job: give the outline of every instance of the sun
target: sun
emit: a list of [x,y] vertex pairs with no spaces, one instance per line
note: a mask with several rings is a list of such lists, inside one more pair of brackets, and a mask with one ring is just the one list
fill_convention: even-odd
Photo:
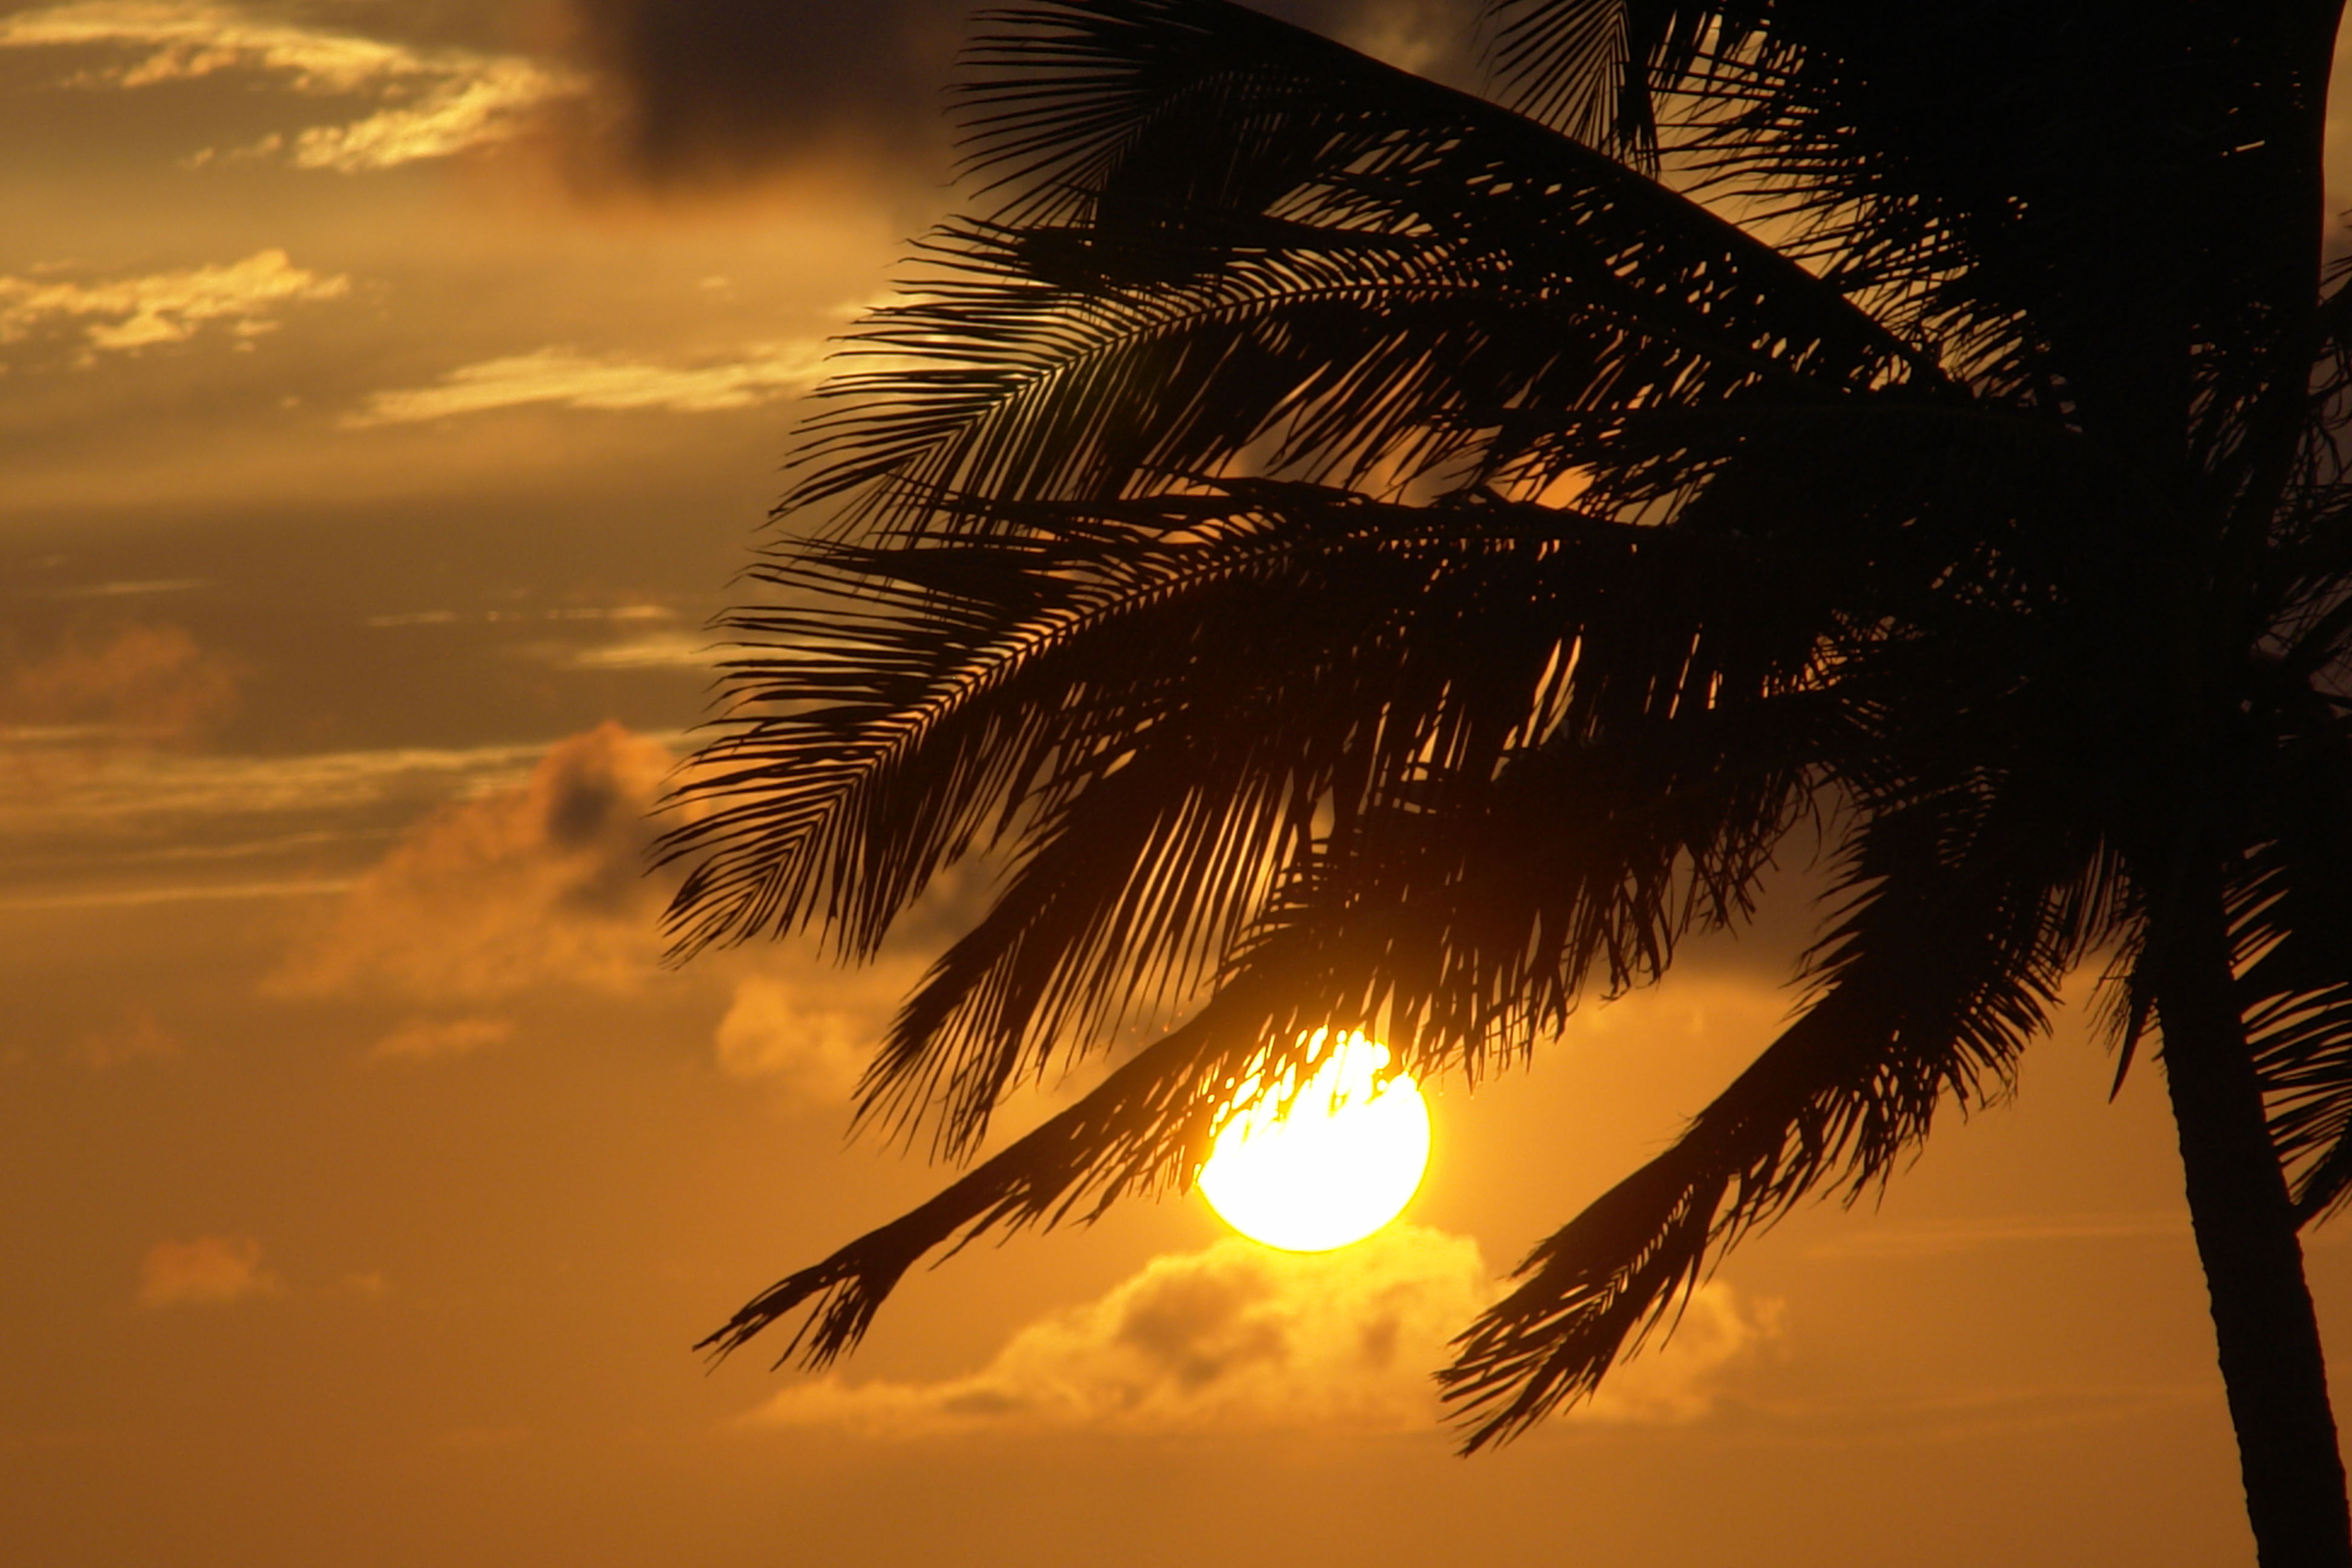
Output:
[[1318,1031],[1307,1042],[1312,1072],[1302,1085],[1290,1071],[1268,1084],[1261,1068],[1244,1079],[1227,1105],[1198,1183],[1211,1207],[1234,1229],[1265,1245],[1290,1251],[1323,1251],[1343,1247],[1372,1234],[1396,1216],[1420,1186],[1430,1150],[1428,1109],[1412,1079],[1401,1073],[1382,1077],[1391,1052],[1360,1033],[1347,1034],[1330,1049],[1328,1031]]

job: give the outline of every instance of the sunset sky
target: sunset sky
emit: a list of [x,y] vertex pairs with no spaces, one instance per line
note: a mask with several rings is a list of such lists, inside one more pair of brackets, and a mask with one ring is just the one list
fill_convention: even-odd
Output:
[[[2029,1055],[2016,1101],[1949,1121],[1880,1202],[1811,1206],[1738,1252],[1694,1300],[1673,1343],[1622,1368],[1595,1404],[1498,1453],[1457,1459],[1426,1375],[1523,1251],[1661,1144],[1775,1029],[1806,921],[1803,854],[1753,932],[1695,948],[1664,989],[1588,1009],[1528,1073],[1433,1089],[1433,1165],[1399,1228],[1318,1258],[1237,1239],[1194,1197],[1127,1206],[1090,1230],[1022,1237],[910,1278],[862,1352],[822,1378],[689,1352],[751,1292],[929,1194],[947,1173],[845,1131],[847,1088],[890,1005],[985,885],[961,878],[866,971],[765,944],[660,968],[647,812],[707,709],[714,615],[756,544],[828,339],[887,290],[896,259],[956,201],[940,97],[964,24],[954,0],[76,0],[0,13],[0,1561],[39,1568],[478,1565],[1570,1563],[1649,1565],[2252,1563],[2235,1460],[2157,1067],[2143,1061],[2121,1088],[2078,1009]],[[1276,8],[1404,65],[1475,81],[1469,0],[1301,0]],[[2307,1240],[2323,1330],[2352,1346],[2352,1226]]]

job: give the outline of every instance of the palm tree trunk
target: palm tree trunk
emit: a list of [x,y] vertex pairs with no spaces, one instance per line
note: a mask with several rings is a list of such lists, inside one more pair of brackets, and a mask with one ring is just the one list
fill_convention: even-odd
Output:
[[2209,867],[2189,883],[2155,938],[2157,1005],[2163,1036],[2163,1058],[2182,1158],[2193,1230],[2207,1282],[2221,1369],[2239,1447],[2248,1510],[2262,1568],[2352,1568],[2352,1522],[2347,1522],[2346,1480],[2326,1384],[2326,1365],[2287,1185],[2265,1122],[2262,1096],[2235,1001],[2219,879]]

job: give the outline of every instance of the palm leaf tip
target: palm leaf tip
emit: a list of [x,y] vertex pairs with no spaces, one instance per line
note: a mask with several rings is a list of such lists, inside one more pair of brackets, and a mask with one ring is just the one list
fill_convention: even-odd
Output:
[[786,1278],[750,1301],[719,1328],[692,1346],[715,1364],[779,1321],[805,1306],[809,1311],[777,1356],[773,1368],[795,1363],[809,1370],[821,1370],[859,1344],[898,1279],[914,1260],[910,1256],[894,1269],[836,1257]]
[[1436,1374],[1467,1455],[1517,1437],[1555,1412],[1593,1395],[1610,1368],[1670,1320],[1704,1270],[1721,1192],[1676,1190],[1676,1175],[1662,1162],[1634,1174],[1534,1252],[1514,1274],[1525,1282],[1455,1340],[1457,1360]]

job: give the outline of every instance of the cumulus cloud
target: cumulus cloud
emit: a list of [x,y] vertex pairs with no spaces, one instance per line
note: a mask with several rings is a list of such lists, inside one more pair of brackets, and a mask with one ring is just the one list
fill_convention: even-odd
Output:
[[1669,1336],[1654,1337],[1613,1370],[1591,1399],[1570,1413],[1569,1419],[1604,1423],[1675,1424],[1696,1420],[1709,1414],[1722,1399],[1737,1368],[1780,1335],[1782,1303],[1779,1300],[1745,1300],[1728,1283],[1718,1279],[1702,1283],[1681,1306]]
[[[1258,1426],[1428,1432],[1443,1416],[1430,1373],[1447,1360],[1445,1346],[1495,1296],[1488,1268],[1473,1239],[1404,1225],[1338,1252],[1312,1255],[1282,1254],[1234,1237],[1194,1253],[1160,1257],[1097,1300],[1023,1328],[982,1371],[937,1383],[847,1382],[835,1373],[784,1390],[744,1419],[749,1426],[840,1428],[883,1438],[993,1430],[1087,1429],[1152,1433]],[[1616,1370],[1601,1396],[1580,1409],[1586,1421],[1687,1422],[1710,1409],[1722,1375],[1772,1331],[1769,1314],[1748,1308],[1719,1280],[1696,1293],[1675,1338]]]
[[625,990],[650,971],[658,953],[654,921],[659,892],[643,874],[643,853],[655,830],[646,818],[672,765],[667,748],[610,722],[555,744],[520,784],[445,806],[411,829],[344,897],[333,918],[275,974],[270,987],[282,994],[325,994],[357,985],[435,1003],[472,1003],[551,982]]
[[557,346],[470,364],[447,373],[432,387],[377,391],[342,423],[356,427],[410,423],[528,405],[547,404],[579,409],[615,411],[658,409],[689,414],[746,408],[813,386],[821,377],[824,351],[821,345],[756,345],[744,358],[695,366],[669,366],[586,354]]
[[275,330],[284,306],[335,299],[349,293],[350,279],[344,275],[324,276],[294,265],[285,250],[269,247],[236,262],[93,281],[0,275],[0,342],[20,342],[44,329],[62,327],[78,333],[89,351],[125,351],[187,341],[206,326],[218,325],[243,340]]
[[248,1236],[205,1235],[184,1242],[160,1242],[148,1251],[141,1264],[139,1299],[142,1306],[152,1309],[189,1305],[219,1306],[284,1292],[284,1282],[275,1271],[262,1265],[260,1242]]
[[[510,139],[528,131],[546,106],[583,90],[580,74],[550,62],[460,48],[427,48],[261,16],[240,6],[192,0],[73,0],[0,18],[0,48],[67,50],[98,58],[68,78],[76,86],[128,89],[229,73],[263,77],[298,95],[372,98],[380,107],[355,121],[273,134],[226,156],[282,158],[301,167],[354,173],[435,158]],[[206,148],[191,160],[198,164],[225,154]]]
[[715,1037],[716,1059],[721,1071],[731,1078],[770,1083],[801,1102],[836,1107],[846,1101],[858,1079],[868,1049],[880,1032],[879,1011],[810,1005],[803,993],[770,977],[753,975],[740,980]]

